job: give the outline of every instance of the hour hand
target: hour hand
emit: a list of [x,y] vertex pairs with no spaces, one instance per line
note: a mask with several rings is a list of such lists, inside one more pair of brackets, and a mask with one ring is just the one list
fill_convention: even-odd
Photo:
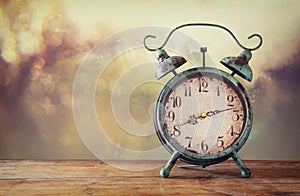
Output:
[[182,125],[188,124],[192,124],[193,125],[199,123],[197,121],[198,117],[194,116],[196,115],[194,114],[192,115],[191,115],[187,121],[181,124]]
[[180,125],[189,124],[187,123],[194,125],[198,123],[197,119],[203,120],[207,117],[207,113],[206,112],[202,112],[198,115],[194,114],[189,117],[189,119],[184,123]]

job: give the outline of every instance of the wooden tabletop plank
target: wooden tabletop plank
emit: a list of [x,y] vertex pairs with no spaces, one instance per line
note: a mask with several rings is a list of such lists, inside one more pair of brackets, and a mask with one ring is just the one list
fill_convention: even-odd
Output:
[[9,160],[0,160],[0,195],[46,195],[50,194],[63,195],[80,195],[84,194],[93,195],[176,195],[195,195],[199,194],[212,195],[300,195],[300,161],[245,161],[246,165],[251,169],[253,175],[249,178],[241,178],[239,170],[233,161],[229,160],[222,163],[204,168],[179,169],[177,166],[185,164],[179,161],[171,172],[170,177],[166,179],[159,177],[159,172],[165,163],[165,161],[141,161],[121,162],[118,164],[136,164],[137,167],[143,167],[147,168],[152,167],[156,169],[141,171],[133,171],[121,170],[98,160],[63,160],[59,161]]

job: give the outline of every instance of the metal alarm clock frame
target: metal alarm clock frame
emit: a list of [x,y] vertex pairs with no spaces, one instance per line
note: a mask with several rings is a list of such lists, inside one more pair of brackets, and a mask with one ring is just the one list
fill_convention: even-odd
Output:
[[[251,177],[251,171],[245,165],[237,153],[245,143],[251,131],[253,119],[253,113],[250,101],[245,89],[238,80],[234,78],[235,74],[250,82],[253,76],[252,71],[248,63],[252,56],[251,52],[259,48],[262,44],[262,37],[258,34],[252,34],[248,39],[255,37],[259,38],[259,44],[253,48],[248,48],[243,46],[229,29],[221,25],[208,23],[189,23],[178,26],[170,32],[162,46],[157,48],[149,48],[146,43],[146,39],[151,38],[157,38],[153,35],[147,35],[144,39],[144,45],[147,50],[151,51],[155,51],[159,64],[156,73],[156,79],[158,80],[171,72],[175,75],[170,79],[161,92],[157,100],[154,115],[154,124],[157,135],[163,145],[172,155],[165,167],[161,169],[160,176],[165,178],[169,177],[171,170],[178,159],[190,164],[190,166],[200,166],[204,167],[222,162],[230,158],[232,158],[240,169],[242,177]],[[228,32],[240,47],[244,49],[238,57],[225,57],[219,62],[233,72],[230,74],[219,69],[205,66],[205,57],[206,47],[201,47],[200,49],[203,55],[203,66],[186,70],[178,74],[175,70],[187,61],[182,57],[178,56],[170,57],[163,48],[167,43],[173,33],[178,29],[190,26],[207,26],[220,28]],[[226,108],[219,108],[209,111],[200,111],[189,116],[184,123],[176,124],[178,121],[182,121],[184,110],[192,110],[198,106],[205,108],[206,102],[199,105],[200,99],[205,99],[205,93],[208,93],[210,83],[217,90],[209,96],[214,96],[220,100],[220,87],[225,95]],[[221,114],[223,115],[223,127],[219,131],[215,143],[209,144],[206,141],[207,137],[200,141],[201,131],[193,125],[208,123],[208,119],[214,121],[210,119]],[[193,131],[194,128],[194,134],[183,137],[184,133]],[[186,123],[190,128],[183,131],[181,129]],[[185,107],[183,106],[182,96],[186,100]],[[212,126],[219,123],[210,122]],[[196,100],[193,105],[192,99]],[[174,117],[179,115],[178,119]]]

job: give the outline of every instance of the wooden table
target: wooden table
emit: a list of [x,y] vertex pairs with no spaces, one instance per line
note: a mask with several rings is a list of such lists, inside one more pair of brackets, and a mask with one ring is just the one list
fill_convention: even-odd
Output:
[[60,195],[164,195],[196,195],[200,194],[209,195],[300,195],[300,161],[245,161],[246,165],[251,169],[253,175],[249,178],[241,178],[239,170],[233,161],[229,160],[217,165],[210,166],[206,168],[181,169],[176,166],[184,164],[178,161],[171,173],[170,177],[166,179],[159,177],[159,171],[162,165],[166,161],[141,161],[130,164],[135,164],[142,165],[146,167],[150,164],[157,164],[157,168],[152,170],[137,172],[121,170],[106,164],[98,160],[64,160],[58,161],[48,160],[44,161],[34,160],[0,160],[0,195],[47,195],[51,194]]

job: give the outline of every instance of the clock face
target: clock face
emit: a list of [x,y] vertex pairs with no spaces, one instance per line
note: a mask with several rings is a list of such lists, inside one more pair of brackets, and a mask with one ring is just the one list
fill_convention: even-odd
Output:
[[240,139],[243,133],[248,116],[248,103],[245,96],[236,83],[233,82],[223,75],[211,72],[202,72],[196,71],[179,78],[176,82],[169,84],[165,93],[164,98],[159,107],[162,111],[163,117],[158,121],[165,126],[164,134],[169,139],[183,150],[199,155],[216,155],[228,149]]

